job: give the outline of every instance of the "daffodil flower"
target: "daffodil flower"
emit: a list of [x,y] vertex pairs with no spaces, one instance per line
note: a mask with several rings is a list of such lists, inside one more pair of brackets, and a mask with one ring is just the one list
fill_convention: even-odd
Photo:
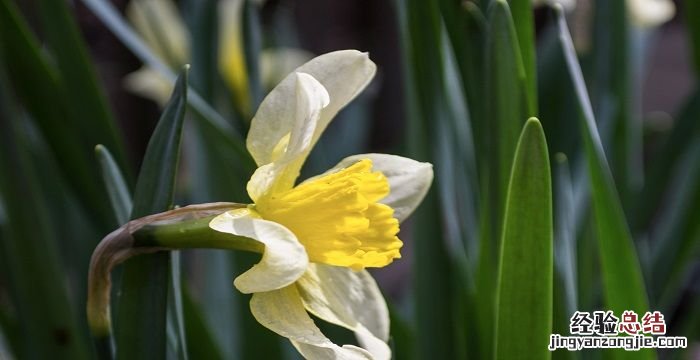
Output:
[[[126,10],[127,17],[152,51],[157,56],[173,68],[179,68],[191,61],[191,41],[189,32],[173,0],[132,0]],[[218,61],[219,71],[226,84],[232,91],[236,105],[245,114],[250,113],[250,102],[248,88],[248,77],[243,50],[241,13],[244,0],[221,0],[219,4],[219,28]],[[308,52],[298,49],[280,47],[264,50],[260,55],[261,79],[264,85],[275,84],[292,70],[310,59]],[[128,75],[125,79],[126,86],[130,91],[151,99],[162,105],[166,104],[172,90],[172,84],[162,75],[147,65]]]
[[[263,326],[289,339],[304,357],[317,359],[390,359],[391,353],[388,346],[389,322],[386,304],[375,282],[365,268],[385,266],[400,257],[399,222],[405,219],[420,202],[429,188],[433,176],[432,165],[397,156],[381,154],[356,155],[345,159],[328,172],[294,186],[305,159],[333,117],[365,87],[375,74],[375,64],[363,53],[348,49],[323,55],[310,61],[285,78],[263,101],[251,123],[246,145],[259,166],[248,183],[247,190],[254,204],[219,215],[209,223],[213,230],[258,240],[265,246],[262,261],[235,279],[234,284],[239,291],[253,294],[250,304],[253,315]],[[348,345],[338,346],[323,335],[308,314],[354,331],[362,348]]]

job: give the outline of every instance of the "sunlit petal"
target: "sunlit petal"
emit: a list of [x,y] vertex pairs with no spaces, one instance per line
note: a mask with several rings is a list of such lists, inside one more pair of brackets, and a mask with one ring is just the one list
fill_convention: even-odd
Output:
[[[367,54],[354,50],[343,50],[322,55],[315,58],[296,69],[295,72],[309,74],[323,85],[329,94],[330,102],[322,111],[318,120],[311,139],[311,147],[315,144],[321,134],[338,111],[348,104],[372,79],[376,70],[376,66],[369,58]],[[298,124],[295,111],[297,98],[296,91],[297,76],[293,73],[288,76],[268,94],[261,104],[252,122],[247,141],[248,149],[259,166],[273,162],[276,154],[275,150],[280,142],[291,133]],[[302,163],[308,153],[302,155]]]
[[264,244],[265,248],[261,261],[250,269],[236,278],[234,284],[238,290],[244,293],[249,293],[267,291],[278,289],[293,283],[304,273],[308,265],[308,258],[304,247],[299,243],[294,234],[283,226],[274,222],[261,219],[253,212],[247,209],[237,209],[222,214],[213,219],[208,226],[214,230],[254,239]]
[[278,290],[253,294],[250,304],[251,312],[259,323],[278,334],[291,340],[293,344],[304,357],[310,359],[372,359],[371,355],[362,349],[352,346],[345,346],[341,347],[331,342],[318,328],[308,314],[305,309],[296,286],[292,285]]
[[173,84],[166,78],[158,72],[148,67],[144,66],[138,70],[127,75],[124,79],[124,86],[130,91],[134,93],[157,102],[159,105],[164,106],[167,102],[173,90]]
[[292,107],[278,109],[281,114],[293,113],[294,123],[287,135],[280,139],[273,150],[272,162],[262,166],[255,172],[248,184],[248,192],[251,198],[256,202],[263,196],[270,192],[287,190],[292,188],[305,158],[311,149],[314,134],[323,108],[329,104],[329,96],[326,90],[318,81],[308,74],[298,72],[291,75],[294,79],[295,88],[294,92],[295,102]]
[[640,27],[652,27],[661,25],[671,19],[675,14],[675,6],[672,0],[627,0],[627,6],[631,17],[632,23]]
[[126,10],[127,17],[151,49],[159,57],[173,67],[177,68],[187,63],[190,56],[190,43],[189,34],[173,0],[132,0]]
[[354,331],[361,345],[371,353],[375,359],[391,359],[391,353],[387,343],[389,336],[389,316],[386,303],[375,281],[367,271],[354,271],[348,268],[317,264],[310,264],[308,271],[298,280],[297,285],[305,307],[309,312],[326,321]]

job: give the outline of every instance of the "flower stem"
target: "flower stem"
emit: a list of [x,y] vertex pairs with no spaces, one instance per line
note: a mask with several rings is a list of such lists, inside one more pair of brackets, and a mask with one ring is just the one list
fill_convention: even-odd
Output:
[[88,282],[87,316],[89,326],[101,359],[111,359],[113,352],[111,348],[111,318],[110,313],[111,271],[115,266],[136,255],[164,251],[182,249],[207,248],[248,251],[262,253],[264,249],[264,245],[250,238],[240,237],[214,230],[209,227],[210,220],[229,210],[244,207],[246,205],[231,203],[211,203],[207,204],[192,205],[133,220],[106,236],[95,249],[91,259]]

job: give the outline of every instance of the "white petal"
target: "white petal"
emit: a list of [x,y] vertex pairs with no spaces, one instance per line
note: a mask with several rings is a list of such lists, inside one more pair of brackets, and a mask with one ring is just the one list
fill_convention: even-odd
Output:
[[[367,54],[352,50],[343,50],[322,55],[314,58],[294,71],[308,74],[320,82],[329,94],[330,102],[323,110],[314,130],[311,143],[313,145],[338,111],[348,104],[372,79],[376,71],[376,66],[369,58]],[[296,77],[292,72],[265,97],[252,121],[247,141],[248,149],[258,165],[268,164],[274,161],[274,150],[283,138],[293,132],[293,128],[299,125],[295,118],[296,84]]]
[[132,0],[126,10],[127,17],[151,49],[161,59],[167,62],[174,67],[179,67],[188,62],[190,52],[189,48],[190,44],[189,34],[175,4],[172,0]]
[[433,173],[432,164],[424,162],[420,162],[407,158],[395,155],[371,153],[369,154],[360,154],[351,156],[344,159],[326,173],[336,172],[339,169],[345,168],[362,159],[370,159],[373,163],[373,170],[382,172],[387,177],[390,187],[390,194],[379,202],[388,205],[394,209],[394,217],[401,222],[410,216],[413,211],[417,208],[427,193],[433,180]]
[[308,257],[303,246],[299,242],[291,231],[279,224],[258,218],[247,209],[236,209],[222,214],[213,219],[208,226],[214,230],[254,239],[264,244],[265,248],[261,261],[250,269],[236,278],[234,284],[238,290],[244,293],[252,293],[279,289],[295,282],[305,271],[308,265]]
[[296,286],[292,285],[278,290],[253,294],[250,304],[252,314],[260,324],[280,335],[291,340],[293,344],[304,357],[308,359],[372,359],[371,355],[363,350],[353,346],[345,346],[341,347],[331,342],[317,327],[304,308]]
[[317,264],[310,264],[309,269],[297,282],[297,286],[305,307],[309,312],[326,321],[354,331],[361,345],[371,353],[375,359],[391,359],[391,351],[387,344],[389,336],[389,315],[386,303],[375,281],[366,270],[356,272],[348,268]]
[[659,26],[668,21],[675,15],[675,6],[673,2],[669,0],[627,0],[627,4],[633,24],[643,28]]
[[124,84],[127,90],[144,97],[156,101],[160,106],[164,106],[167,102],[173,89],[173,84],[158,72],[148,67],[143,67],[138,70],[127,75],[124,79]]
[[329,96],[327,91],[318,81],[308,74],[298,72],[291,75],[295,80],[295,108],[285,110],[289,112],[294,111],[294,125],[288,135],[279,140],[273,151],[274,155],[271,163],[263,165],[255,172],[248,184],[248,193],[255,202],[266,193],[272,190],[285,190],[292,188],[305,158],[311,149],[314,133],[323,108],[329,104]]

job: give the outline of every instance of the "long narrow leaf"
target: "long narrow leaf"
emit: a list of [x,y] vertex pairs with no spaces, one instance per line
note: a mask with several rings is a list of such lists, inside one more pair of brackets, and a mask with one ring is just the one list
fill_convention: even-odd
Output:
[[5,267],[10,271],[2,276],[9,282],[11,300],[19,316],[21,336],[15,344],[18,353],[27,358],[46,359],[50,358],[87,359],[90,354],[84,334],[79,332],[74,309],[71,305],[66,283],[65,270],[59,260],[56,233],[51,225],[46,203],[39,192],[38,169],[30,160],[27,137],[20,125],[28,119],[22,118],[8,88],[4,64],[0,60],[0,189],[7,220],[0,230],[0,256]]
[[[39,42],[31,33],[28,25],[19,15],[17,8],[7,0],[0,0],[0,46],[12,85],[24,107],[33,117],[52,151],[59,165],[61,173],[85,208],[95,215],[93,219],[105,229],[115,225],[109,209],[103,205],[108,202],[105,193],[98,180],[100,175],[93,166],[92,150],[95,144],[88,144],[82,140],[82,127],[71,114],[66,96],[69,92],[64,87],[57,70],[41,52]],[[99,137],[91,137],[89,141],[101,141]],[[51,101],[51,106],[47,106],[47,101]]]
[[[640,265],[609,166],[605,156],[586,88],[570,35],[561,9],[558,13],[558,22],[563,53],[578,97],[580,113],[580,118],[591,187],[593,210],[596,225],[605,297],[606,308],[620,315],[625,310],[631,310],[641,314],[648,310],[647,295]],[[651,359],[654,353],[650,351],[641,351],[633,355]],[[625,352],[613,352],[620,356]]]
[[552,329],[553,250],[552,192],[548,151],[544,133],[538,120],[531,118],[524,127],[515,154],[506,204],[501,251],[498,291],[496,346],[495,358],[512,359],[518,358],[549,359],[551,354],[547,347]]
[[[135,258],[125,263],[122,284],[122,292],[119,302],[117,321],[116,342],[118,359],[160,359],[165,357],[165,339],[169,265],[170,253],[159,253]],[[135,200],[131,214],[132,219],[167,210],[172,207],[182,131],[187,100],[187,82],[185,70],[178,80],[172,97],[165,109],[149,143],[137,183],[134,195]]]

